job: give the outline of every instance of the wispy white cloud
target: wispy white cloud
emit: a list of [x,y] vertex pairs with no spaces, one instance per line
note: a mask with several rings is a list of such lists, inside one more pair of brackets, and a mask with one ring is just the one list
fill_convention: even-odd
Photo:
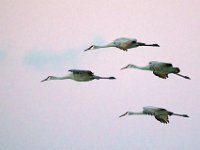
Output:
[[4,60],[6,56],[6,52],[2,50],[0,50],[0,62]]
[[66,66],[76,66],[79,64],[78,57],[79,57],[76,51],[71,50],[59,52],[51,51],[38,50],[34,50],[32,51],[28,51],[30,52],[26,53],[23,59],[23,62],[28,65],[36,69],[40,69],[51,68],[56,69],[62,67],[63,65]]
[[95,36],[93,41],[95,45],[96,44],[105,44],[106,43],[104,39],[100,36]]

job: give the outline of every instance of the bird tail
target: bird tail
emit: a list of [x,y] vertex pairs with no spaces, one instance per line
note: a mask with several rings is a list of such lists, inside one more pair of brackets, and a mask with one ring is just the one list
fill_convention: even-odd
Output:
[[106,77],[94,76],[94,79],[98,79],[96,80],[103,79],[107,79],[112,80],[117,78],[113,77]]
[[177,67],[173,67],[173,73],[177,73],[176,74],[180,72],[180,69]]
[[186,114],[179,114],[173,113],[173,115],[177,116],[186,117],[190,117]]

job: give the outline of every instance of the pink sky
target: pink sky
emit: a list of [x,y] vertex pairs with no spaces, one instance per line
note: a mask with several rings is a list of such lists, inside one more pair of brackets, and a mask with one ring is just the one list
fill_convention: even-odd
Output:
[[[46,149],[51,150],[120,150],[124,149],[129,150],[137,149],[141,150],[152,149],[179,149],[184,150],[200,148],[199,113],[199,95],[200,75],[199,66],[200,62],[199,55],[199,45],[200,37],[199,22],[200,18],[199,9],[200,2],[196,0],[186,1],[171,0],[165,1],[154,0],[150,1],[144,0],[137,1],[129,0],[122,1],[118,0],[108,1],[104,0],[98,1],[87,0],[83,1],[73,0],[51,0],[29,1],[24,0],[12,1],[1,0],[0,5],[0,64],[2,75],[0,87],[0,149],[5,150],[42,150]],[[181,68],[181,73],[191,77],[191,81],[170,74],[167,80],[159,79],[150,72],[131,69],[120,72],[120,68],[130,63],[144,65],[153,60],[172,63]],[[40,81],[50,75],[56,75],[61,76],[66,74],[68,69],[91,69],[96,75],[107,76],[114,76],[118,79],[114,81],[93,81],[85,83],[81,83],[69,80],[40,83]],[[119,119],[118,116],[128,110],[133,111],[139,111],[145,106],[149,105],[163,107],[175,112],[188,114],[191,118],[170,117],[170,123],[166,125],[156,121],[153,117],[145,116],[135,116]],[[137,38],[139,42],[158,43],[161,48],[141,47],[124,52],[115,48],[101,49],[94,51],[82,52],[92,44],[106,44],[119,37]]]

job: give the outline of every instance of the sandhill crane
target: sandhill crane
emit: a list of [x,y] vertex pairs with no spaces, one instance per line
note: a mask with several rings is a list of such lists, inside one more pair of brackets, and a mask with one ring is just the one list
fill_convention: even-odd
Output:
[[186,79],[190,79],[189,80],[191,79],[187,76],[184,76],[180,74],[179,75],[180,69],[177,67],[172,67],[174,66],[170,63],[167,63],[155,61],[151,61],[147,66],[142,67],[131,64],[129,64],[126,66],[122,68],[121,69],[121,70],[129,68],[135,68],[143,70],[146,70],[153,71],[153,74],[163,79],[164,79],[168,78],[168,74],[172,73],[177,75]]
[[117,79],[114,77],[102,77],[94,75],[94,73],[88,70],[80,70],[76,69],[67,70],[70,72],[68,75],[61,77],[49,76],[45,79],[40,82],[42,82],[52,80],[61,80],[70,79],[76,81],[82,82],[89,81],[96,79],[98,80],[101,79]]
[[148,46],[161,47],[157,44],[147,44],[139,42],[137,42],[137,39],[129,38],[122,37],[122,38],[115,39],[114,41],[108,44],[101,46],[93,45],[88,48],[85,50],[84,51],[92,50],[102,48],[115,47],[120,49],[126,51],[129,49],[134,48],[141,46]]
[[162,123],[167,123],[165,124],[169,123],[168,116],[174,115],[177,116],[185,117],[189,117],[188,115],[184,114],[177,114],[167,110],[163,108],[153,107],[154,106],[150,106],[146,107],[143,107],[143,111],[139,112],[134,112],[128,111],[125,113],[119,116],[120,117],[122,117],[128,115],[151,115],[155,117],[156,119]]

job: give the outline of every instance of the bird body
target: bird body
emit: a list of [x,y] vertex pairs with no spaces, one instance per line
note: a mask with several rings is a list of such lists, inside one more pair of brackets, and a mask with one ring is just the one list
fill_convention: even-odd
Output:
[[49,76],[45,79],[40,82],[42,82],[52,80],[61,80],[70,79],[75,81],[82,82],[90,81],[95,79],[99,80],[100,79],[115,79],[115,77],[102,77],[94,75],[94,73],[88,70],[80,70],[76,69],[67,70],[70,72],[68,75],[61,77]]
[[142,66],[144,67],[133,65],[134,64],[129,64],[126,66],[122,68],[121,69],[121,70],[129,68],[136,68],[142,70],[154,71],[153,72],[153,74],[163,79],[164,79],[168,78],[168,74],[172,73],[182,77],[186,79],[190,79],[189,77],[181,75],[180,73],[179,75],[180,69],[177,67],[172,67],[174,66],[170,63],[160,62],[156,61],[152,61],[146,66]]
[[157,44],[147,44],[139,42],[136,41],[138,40],[133,38],[129,38],[121,37],[123,38],[118,38],[116,39],[112,42],[108,44],[101,46],[93,45],[88,48],[85,50],[84,51],[92,50],[102,48],[115,47],[120,49],[126,51],[129,49],[134,48],[141,46],[150,46],[159,47],[159,45]]
[[184,114],[177,114],[167,110],[163,108],[161,108],[150,106],[146,106],[148,107],[143,107],[143,111],[139,112],[134,112],[128,111],[125,113],[119,116],[120,117],[122,117],[128,115],[128,116],[131,115],[151,115],[155,117],[156,119],[162,123],[167,123],[165,124],[169,123],[168,115],[169,116],[173,115],[178,116],[185,117],[189,117],[188,115]]

